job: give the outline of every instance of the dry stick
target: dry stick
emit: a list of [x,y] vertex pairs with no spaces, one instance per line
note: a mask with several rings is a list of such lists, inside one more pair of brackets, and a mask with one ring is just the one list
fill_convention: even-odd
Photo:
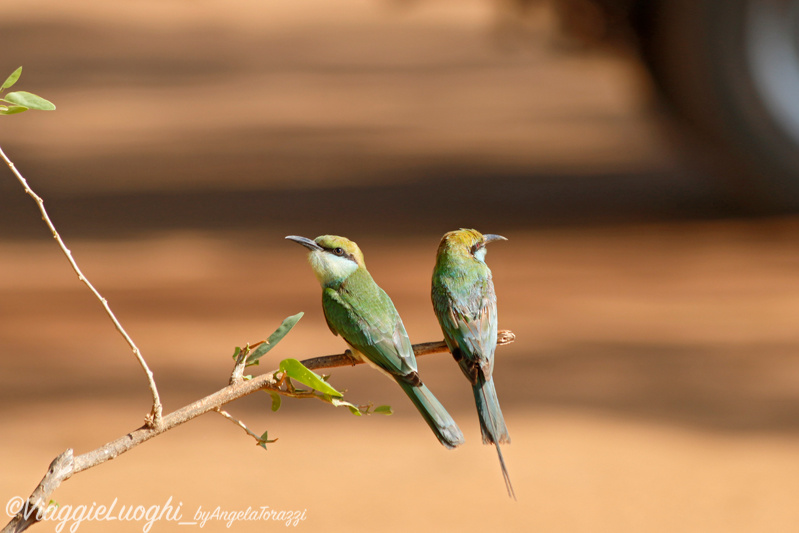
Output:
[[[330,368],[355,365],[362,362],[353,356],[348,349],[345,353],[341,354],[327,356],[323,356],[302,360],[301,363],[309,369]],[[413,345],[413,349],[414,353],[417,357],[440,352],[448,351],[447,344],[443,341],[421,343]],[[509,330],[498,331],[497,342],[497,346],[502,346],[514,342],[515,338],[515,334]]]
[[133,352],[146,375],[153,400],[152,412],[144,419],[148,427],[157,427],[161,424],[162,412],[162,406],[153,375],[139,349],[117,319],[106,300],[84,275],[73,258],[71,252],[66,246],[50,219],[45,209],[43,200],[31,189],[26,180],[16,168],[0,147],[0,154],[24,188],[25,192],[35,200],[42,215],[42,219],[46,224],[78,277],[79,281],[83,282],[101,303],[117,330],[123,337]]
[[238,419],[234,417],[224,410],[218,407],[213,410],[237,426],[244,430],[247,434],[255,439],[257,444],[261,444],[263,442],[260,436],[251,431],[245,423]]
[[[73,456],[73,450],[69,449],[55,458],[44,477],[18,513],[3,529],[1,533],[17,533],[25,530],[37,521],[37,512],[41,516],[45,513],[51,495],[63,481],[80,472],[115,458],[142,443],[179,425],[210,411],[221,411],[221,406],[262,389],[287,394],[279,388],[282,378],[281,371],[275,370],[250,379],[233,384],[164,416],[160,425],[156,427],[143,426],[94,450],[78,456]],[[317,357],[301,361],[307,368],[312,369],[352,366],[363,363],[347,353]],[[448,351],[446,344],[443,341],[413,345],[415,356],[421,356]],[[509,344],[515,340],[515,336],[511,331],[499,331],[497,346]]]
[[[253,436],[246,426],[221,409],[222,405],[259,390],[269,390],[282,394],[287,394],[279,388],[282,380],[274,377],[281,372],[273,371],[243,382],[238,374],[243,370],[243,357],[238,361],[229,386],[163,417],[162,406],[152,373],[138,348],[117,319],[106,300],[83,274],[50,219],[44,207],[43,199],[34,192],[12,162],[0,147],[0,155],[23,186],[26,193],[36,201],[43,219],[81,282],[85,284],[101,303],[117,330],[129,345],[146,375],[153,398],[152,412],[145,420],[145,425],[97,449],[75,457],[72,449],[68,449],[53,460],[44,477],[20,510],[3,529],[2,533],[21,532],[40,520],[49,503],[51,495],[63,481],[80,472],[103,463],[164,432],[212,410],[231,420]],[[362,364],[348,351],[342,354],[307,359],[301,362],[309,369],[328,368]],[[446,344],[442,341],[414,345],[414,353],[418,356],[447,351]],[[509,344],[515,340],[515,335],[509,331],[500,331],[498,337],[497,345]]]

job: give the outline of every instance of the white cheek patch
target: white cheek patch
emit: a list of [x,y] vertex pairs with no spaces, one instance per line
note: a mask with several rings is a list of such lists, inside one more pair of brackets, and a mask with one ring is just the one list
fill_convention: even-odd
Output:
[[482,246],[474,252],[474,257],[478,260],[484,263],[487,250],[488,249],[484,246]]
[[358,266],[355,262],[347,258],[333,255],[327,252],[315,250],[309,254],[309,261],[314,272],[320,283],[325,284],[333,281],[344,280],[356,270]]

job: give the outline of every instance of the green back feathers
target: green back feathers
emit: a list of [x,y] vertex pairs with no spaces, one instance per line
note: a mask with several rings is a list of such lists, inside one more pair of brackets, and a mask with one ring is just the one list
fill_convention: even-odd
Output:
[[337,287],[324,287],[322,299],[324,313],[331,331],[340,336],[380,368],[394,375],[404,376],[418,370],[410,341],[401,319],[393,303],[387,294],[378,286],[365,268],[359,268]]

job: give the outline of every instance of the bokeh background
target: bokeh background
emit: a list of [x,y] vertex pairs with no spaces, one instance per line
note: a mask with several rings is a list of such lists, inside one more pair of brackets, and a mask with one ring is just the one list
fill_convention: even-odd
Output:
[[[690,163],[654,103],[650,83],[630,56],[565,41],[546,5],[519,18],[505,3],[473,0],[402,2],[379,0],[140,0],[135,2],[30,0],[2,6],[0,77],[24,64],[20,88],[53,100],[59,110],[1,118],[0,144],[40,195],[82,269],[108,300],[152,367],[168,412],[225,386],[234,346],[263,339],[287,316],[302,310],[306,315],[260,370],[272,369],[281,358],[339,353],[344,347],[323,322],[317,284],[300,248],[282,239],[286,235],[344,234],[360,243],[373,276],[392,296],[414,343],[441,339],[428,297],[436,246],[443,232],[463,226],[505,235],[510,241],[491,245],[489,257],[499,298],[500,328],[514,330],[518,341],[498,350],[495,380],[514,442],[503,449],[519,501],[507,499],[493,448],[481,446],[471,393],[453,361],[442,355],[421,358],[420,373],[460,423],[468,443],[453,453],[441,448],[397,387],[366,367],[335,369],[330,380],[354,403],[392,404],[395,415],[358,417],[320,402],[289,400],[274,414],[264,393],[228,405],[230,413],[278,441],[265,452],[223,417],[208,414],[64,483],[54,496],[61,505],[157,505],[173,497],[189,521],[198,508],[308,510],[302,529],[321,531],[794,531],[799,523],[799,328],[799,221],[791,217],[742,217],[719,183]],[[0,503],[29,494],[54,456],[69,447],[84,453],[139,427],[149,408],[149,392],[135,360],[92,296],[78,281],[11,173],[0,170],[0,466]],[[231,531],[281,530],[282,523],[236,523]],[[136,522],[111,524],[116,531],[141,531]],[[161,521],[154,532],[192,529]],[[105,531],[110,524],[83,523],[80,531]]]

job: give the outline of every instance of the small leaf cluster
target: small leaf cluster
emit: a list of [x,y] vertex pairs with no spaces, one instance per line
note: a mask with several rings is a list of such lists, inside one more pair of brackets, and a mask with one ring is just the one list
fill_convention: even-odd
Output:
[[264,341],[259,342],[252,346],[247,345],[243,349],[237,346],[234,351],[233,358],[236,362],[242,354],[242,350],[247,352],[243,355],[246,357],[246,367],[259,365],[259,359],[265,355],[283,339],[297,323],[305,313],[301,312],[283,320],[280,326]]
[[[366,405],[356,405],[343,400],[343,394],[328,383],[329,375],[320,376],[308,368],[297,359],[289,358],[281,361],[279,365],[279,390],[267,390],[272,400],[271,411],[278,411],[282,403],[282,395],[297,398],[315,398],[337,407],[347,407],[351,413],[357,416],[376,414],[390,415],[394,412],[388,404],[375,407],[370,403]],[[259,360],[280,342],[291,330],[303,316],[302,312],[283,320],[280,326],[265,340],[252,345],[248,343],[243,347],[236,346],[232,357],[238,368],[259,365]],[[265,449],[267,444],[274,442],[278,439],[268,439],[268,432],[264,432],[260,437],[250,432],[256,439],[256,444]],[[309,388],[307,389],[299,388],[291,381],[293,380]],[[243,376],[245,380],[253,376]]]
[[[366,414],[378,414],[389,415],[393,414],[392,408],[387,405],[378,406],[373,408],[372,404],[359,406],[343,400],[343,394],[337,390],[328,383],[329,376],[320,376],[303,365],[299,360],[290,358],[280,362],[279,370],[282,374],[282,383],[286,386],[285,391],[268,391],[272,398],[272,411],[278,411],[282,403],[281,394],[298,398],[316,398],[338,407],[347,407],[353,415],[360,416]],[[244,360],[245,367],[260,365],[259,360],[280,342],[300,320],[305,313],[301,312],[284,319],[280,326],[264,341],[260,341],[252,346],[248,344],[244,347],[235,347],[232,358],[238,363]],[[299,389],[292,383],[292,379],[311,389]],[[244,376],[245,379],[251,379],[251,376]]]
[[35,94],[24,91],[18,91],[10,92],[4,95],[2,93],[11,87],[17,82],[21,75],[22,67],[18,67],[5,81],[0,88],[0,115],[8,115],[20,113],[31,109],[48,111],[56,109],[55,105],[49,101]]
[[[314,397],[338,407],[347,407],[351,413],[357,416],[374,413],[379,414],[390,415],[394,413],[390,406],[384,405],[373,408],[371,404],[359,406],[343,400],[343,394],[337,390],[328,383],[329,376],[320,376],[306,367],[298,360],[289,358],[280,361],[279,370],[283,373],[283,377],[286,381],[287,394],[294,397]],[[272,392],[273,403],[272,410],[276,411],[280,405],[280,397],[278,393]],[[310,389],[299,389],[291,383],[291,379],[310,387]]]
[[273,439],[269,439],[268,436],[268,431],[265,431],[257,440],[257,445],[261,447],[265,450],[267,449],[266,444],[270,444],[275,442],[278,440],[277,438]]

